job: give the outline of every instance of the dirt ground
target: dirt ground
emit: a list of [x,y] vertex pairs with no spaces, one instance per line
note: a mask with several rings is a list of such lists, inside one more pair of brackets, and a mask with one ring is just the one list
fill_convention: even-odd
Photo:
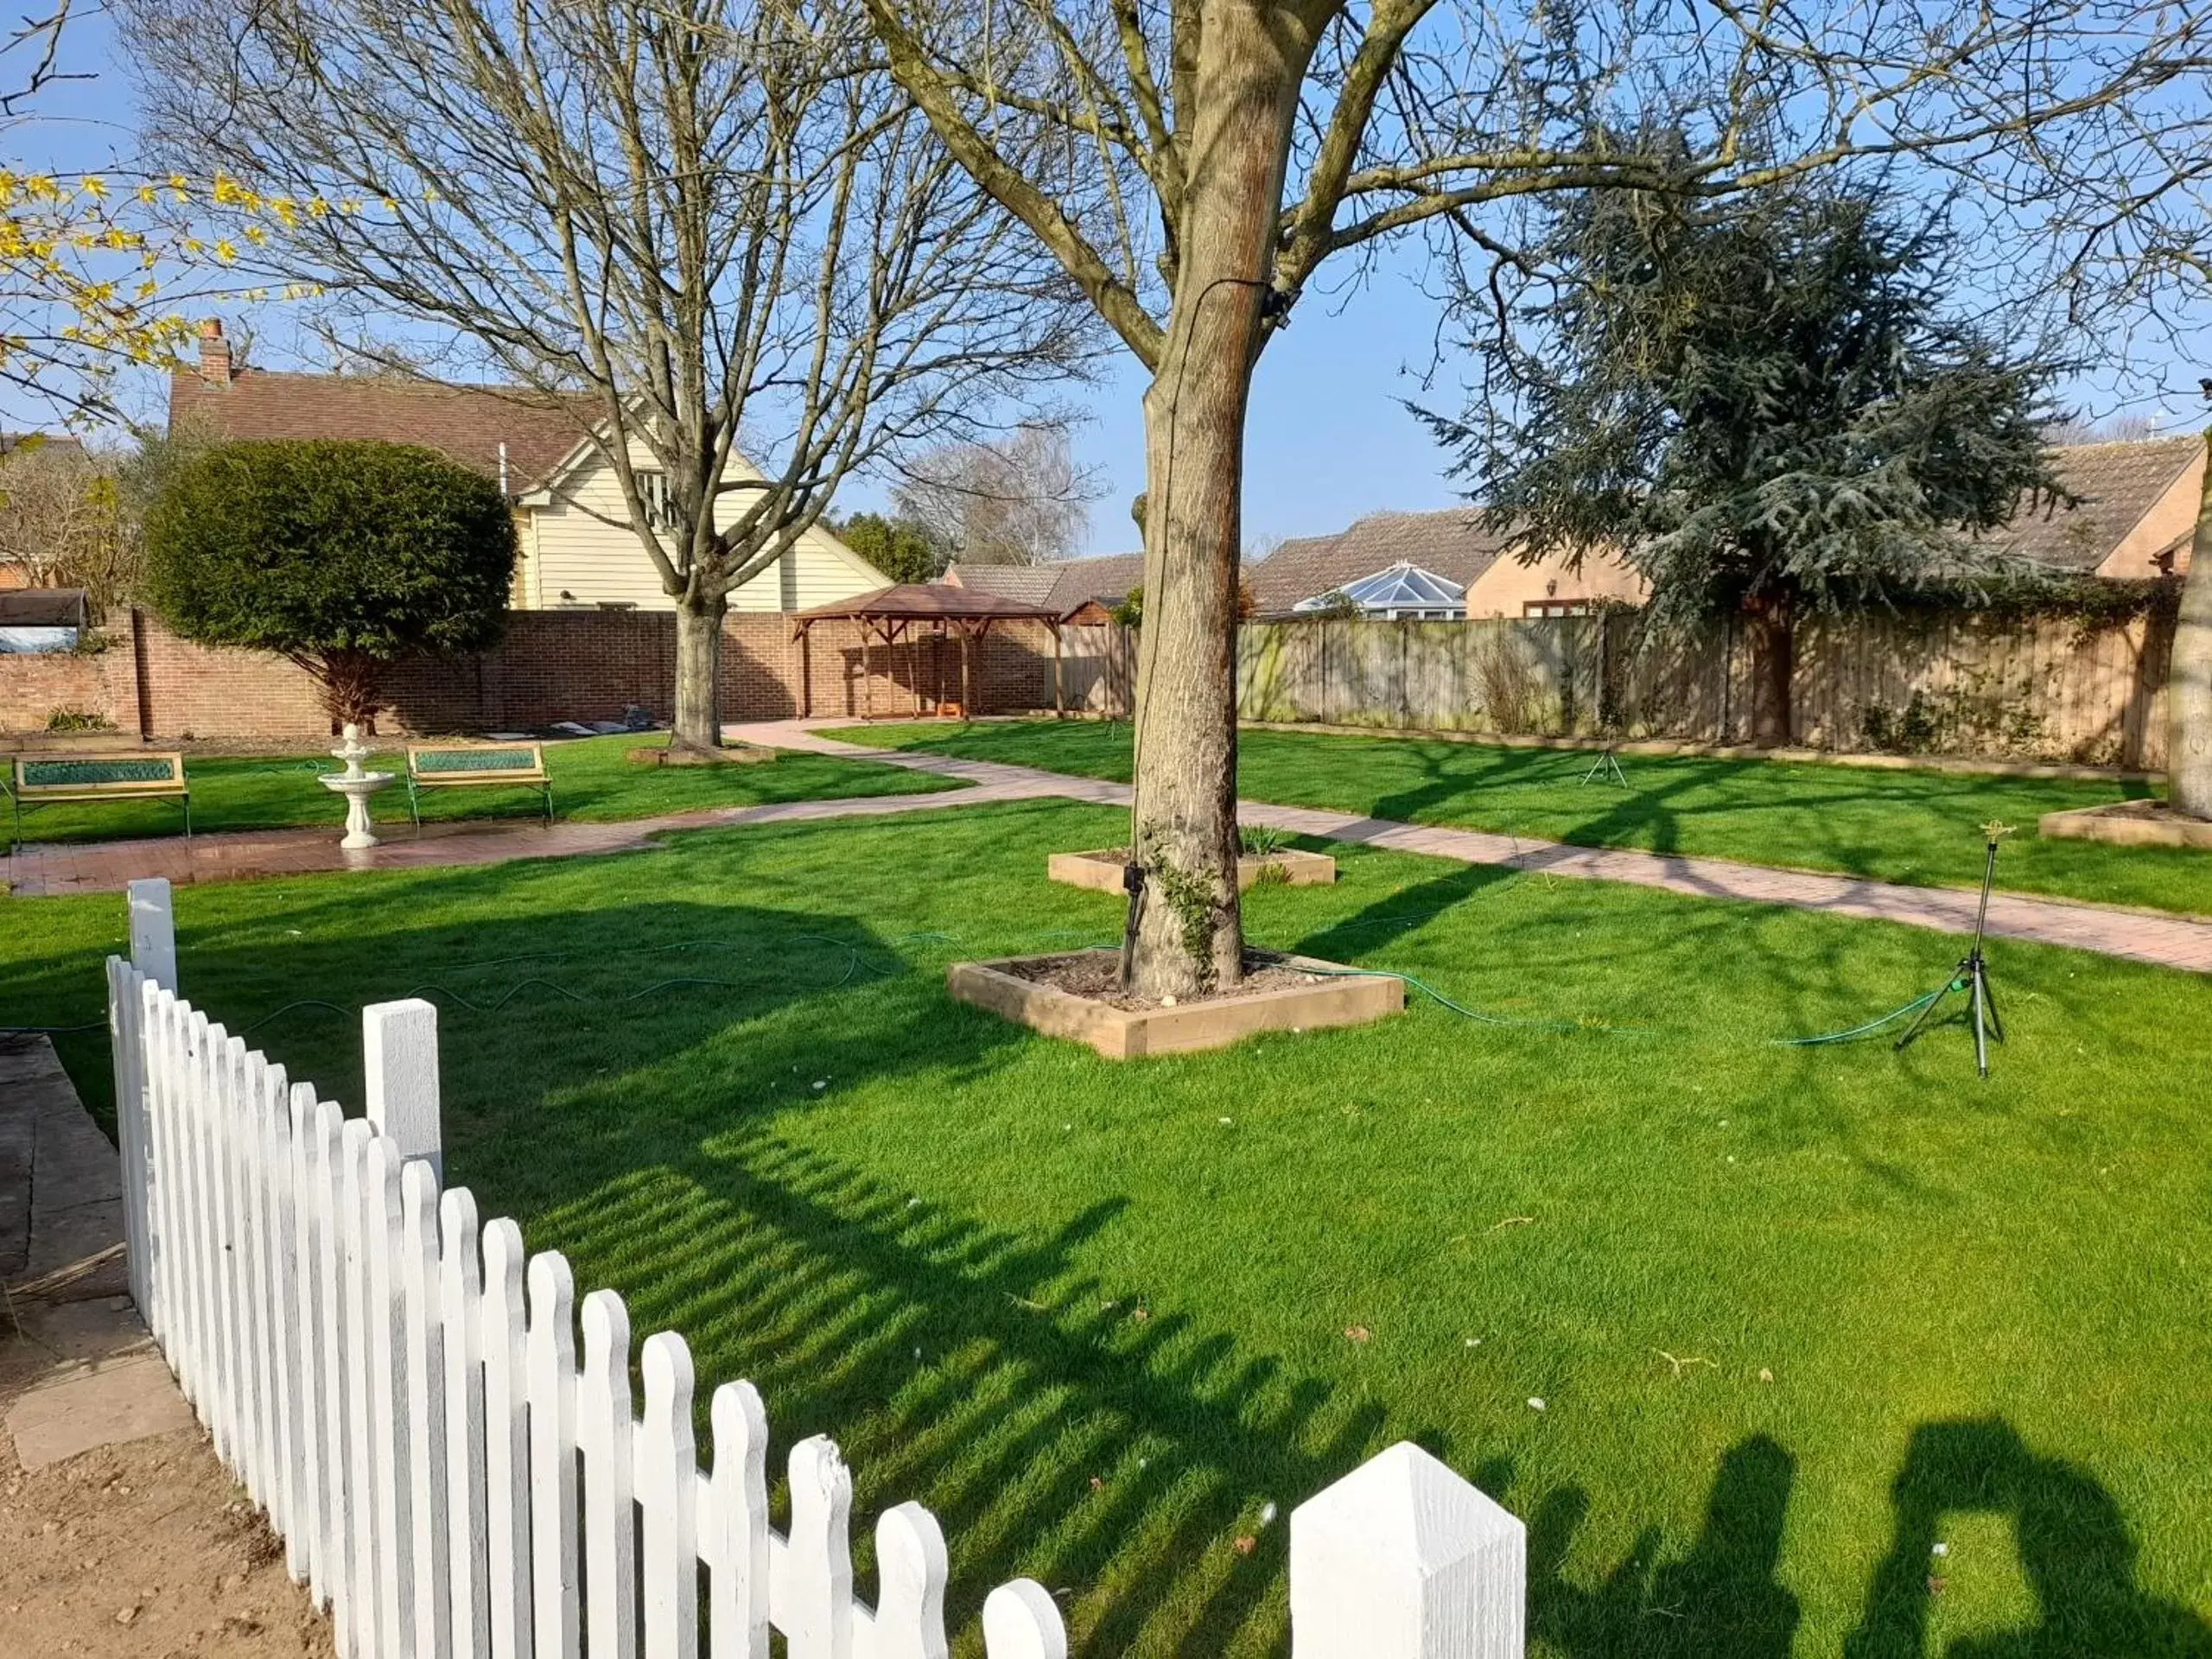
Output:
[[[171,1656],[324,1656],[333,1652],[328,1627],[286,1575],[281,1543],[224,1470],[197,1426],[83,1452],[31,1472],[22,1468],[10,1435],[0,1432],[0,1659],[48,1659],[62,1654],[95,1659],[171,1659]],[[35,1339],[18,1337],[0,1313],[0,1419],[29,1388],[50,1379],[75,1358]]]

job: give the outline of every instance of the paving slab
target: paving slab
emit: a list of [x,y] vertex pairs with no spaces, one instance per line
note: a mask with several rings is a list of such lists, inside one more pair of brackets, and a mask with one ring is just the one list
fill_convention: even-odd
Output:
[[87,1114],[47,1037],[0,1039],[0,1147],[10,1148],[21,1187],[7,1214],[16,1230],[0,1243],[0,1282],[9,1292],[0,1319],[0,1422],[22,1467],[35,1471],[90,1450],[188,1427],[192,1415],[126,1295],[119,1158]]
[[33,1472],[95,1448],[118,1445],[191,1427],[194,1416],[160,1355],[151,1352],[76,1368],[17,1395],[6,1413],[5,1426],[18,1463]]
[[115,1149],[86,1113],[48,1038],[0,1037],[0,1284],[46,1281],[48,1300],[84,1300],[117,1294],[127,1286],[118,1247],[122,1239],[120,1166]]

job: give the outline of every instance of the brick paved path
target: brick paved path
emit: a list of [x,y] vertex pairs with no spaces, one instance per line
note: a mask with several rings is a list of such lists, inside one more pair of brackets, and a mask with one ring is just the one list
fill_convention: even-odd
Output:
[[[1790,871],[1713,859],[1580,847],[1452,828],[1418,825],[1324,810],[1239,802],[1240,822],[1471,863],[1662,888],[1689,896],[1775,904],[1964,934],[1973,930],[1978,895],[1973,890],[1908,887],[1852,876]],[[2212,972],[2212,921],[2065,900],[2000,893],[1992,896],[1988,933],[2199,972]],[[913,766],[1005,788],[1056,777],[1027,768],[885,751],[824,737],[798,724],[782,722],[737,728],[750,741]],[[1095,783],[1084,798],[1126,805],[1126,786],[1101,796]]]
[[[289,830],[28,849],[10,861],[7,875],[19,896],[120,890],[131,878],[164,874],[178,884],[296,873],[486,864],[519,858],[599,855],[645,849],[669,830],[887,815],[1011,800],[1058,798],[1109,806],[1127,806],[1128,786],[1006,764],[869,748],[810,730],[835,721],[733,726],[730,735],[768,746],[872,760],[942,777],[961,786],[919,794],[701,810],[626,823],[499,826],[440,825],[359,854],[341,851],[331,830]],[[1850,876],[1782,870],[1721,860],[1580,847],[1313,809],[1240,802],[1243,822],[1474,864],[1651,887],[1690,896],[1773,904],[1965,934],[1972,930],[1976,896],[1971,890],[1906,887]],[[2011,893],[1992,899],[1991,936],[2051,944],[2191,971],[2212,973],[2212,921]]]

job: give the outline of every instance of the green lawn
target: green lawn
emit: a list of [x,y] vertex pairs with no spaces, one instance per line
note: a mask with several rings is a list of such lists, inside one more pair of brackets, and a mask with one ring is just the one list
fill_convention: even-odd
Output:
[[[591,821],[622,820],[711,806],[923,791],[960,785],[877,763],[794,753],[756,765],[659,768],[627,761],[626,751],[658,738],[620,735],[548,743],[545,751],[556,818]],[[342,769],[334,759],[309,757],[187,759],[194,832],[343,824],[345,802],[315,781],[317,774]],[[175,802],[121,802],[84,806],[46,805],[23,814],[23,832],[28,842],[87,842],[181,833],[182,813]],[[542,813],[541,798],[533,789],[467,788],[424,791],[423,819],[533,818]],[[396,781],[372,799],[373,816],[379,824],[409,824],[404,753],[397,749],[365,759],[365,768],[394,772]]]
[[[1548,1656],[2212,1655],[2212,1525],[2201,1478],[2212,1433],[2210,981],[2052,950],[2000,944],[1993,965],[2013,1038],[1981,1084],[1955,1025],[1898,1057],[1882,1041],[1803,1050],[1774,1039],[1847,1027],[1936,981],[1958,945],[1925,931],[1342,849],[1336,887],[1255,889],[1247,909],[1256,939],[1418,974],[1477,1010],[1567,1027],[1483,1026],[1427,1003],[1372,1029],[1266,1038],[1223,1053],[1116,1065],[945,1001],[942,967],[957,957],[1111,937],[1116,902],[1043,880],[1047,852],[1110,841],[1117,814],[1050,802],[866,822],[691,834],[642,855],[184,888],[177,896],[185,990],[339,1098],[359,1099],[355,1022],[319,1008],[440,987],[450,1175],[631,1301],[634,1329],[685,1332],[702,1383],[753,1376],[783,1448],[814,1431],[836,1435],[854,1462],[863,1529],[888,1502],[918,1497],[946,1524],[956,1627],[968,1630],[990,1584],[1027,1572],[1058,1592],[1086,1656],[1280,1654],[1290,1507],[1396,1438],[1421,1440],[1529,1522],[1534,1651]],[[0,1007],[22,1022],[97,1020],[100,956],[124,936],[119,899],[0,901]],[[107,1092],[100,1037],[63,1039],[87,1094]]]
[[[2191,849],[2124,849],[2072,840],[2039,841],[2033,831],[2042,813],[2151,794],[2144,785],[2001,778],[1941,772],[1696,758],[1623,757],[1627,788],[1581,781],[1594,757],[1586,753],[1422,740],[1254,730],[1240,734],[1240,791],[1247,798],[1494,831],[1592,846],[1637,848],[1857,874],[1909,884],[1978,886],[1984,856],[1979,826],[1994,817],[2018,830],[1999,856],[2000,886],[2015,890],[2212,916],[2212,857]],[[1012,762],[1086,776],[1128,779],[1129,728],[1120,723],[1043,721],[892,726],[826,732],[848,741]]]

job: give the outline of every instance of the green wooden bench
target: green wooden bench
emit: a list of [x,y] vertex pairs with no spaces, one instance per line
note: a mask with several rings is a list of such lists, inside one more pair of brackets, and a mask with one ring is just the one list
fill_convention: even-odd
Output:
[[182,807],[186,836],[191,834],[189,791],[182,753],[134,751],[118,753],[61,753],[43,754],[19,753],[12,757],[6,785],[13,807],[12,849],[22,845],[23,811],[49,804],[172,799]]
[[411,818],[419,835],[421,791],[435,789],[465,787],[528,787],[541,792],[545,821],[550,828],[553,819],[550,780],[545,768],[542,744],[531,743],[458,743],[412,745],[406,750],[406,779]]

